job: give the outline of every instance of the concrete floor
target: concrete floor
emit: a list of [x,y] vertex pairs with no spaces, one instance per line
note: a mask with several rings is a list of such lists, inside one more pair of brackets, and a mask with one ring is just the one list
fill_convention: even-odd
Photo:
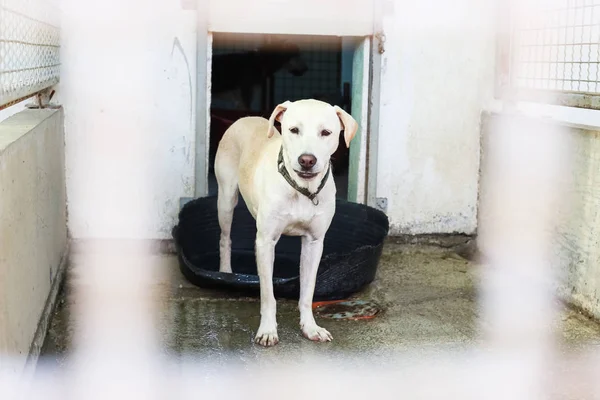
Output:
[[[197,288],[186,282],[179,272],[176,257],[169,255],[156,256],[159,268],[166,273],[155,285],[163,295],[159,327],[164,350],[174,356],[200,356],[211,359],[231,356],[240,361],[253,361],[298,352],[303,355],[365,352],[374,355],[416,347],[425,350],[439,345],[450,346],[462,346],[474,343],[477,339],[478,321],[474,283],[476,272],[474,265],[451,250],[435,247],[388,243],[385,248],[376,281],[356,298],[374,300],[384,309],[375,319],[363,321],[339,321],[317,318],[334,336],[334,342],[323,344],[310,342],[302,337],[298,325],[298,313],[294,301],[278,301],[278,315],[280,344],[274,348],[265,349],[253,344],[253,337],[259,323],[259,304],[257,300]],[[67,278],[43,350],[43,356],[46,361],[64,363],[68,358],[71,340],[76,327],[70,322],[71,304],[68,294],[72,286],[72,278]],[[565,308],[555,325],[568,347],[589,344],[600,345],[600,325],[575,311]],[[76,255],[71,263],[78,263]]]

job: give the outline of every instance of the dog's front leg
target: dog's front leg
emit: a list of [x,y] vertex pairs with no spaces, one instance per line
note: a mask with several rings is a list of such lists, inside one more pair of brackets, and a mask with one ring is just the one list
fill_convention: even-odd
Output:
[[332,335],[325,329],[317,325],[313,315],[312,304],[317,273],[323,250],[323,238],[315,239],[310,237],[302,236],[302,243],[300,269],[300,276],[301,280],[299,305],[300,317],[300,325],[304,336],[311,340],[315,341],[324,342],[332,340]]
[[273,289],[273,275],[274,253],[277,240],[272,236],[261,233],[259,228],[256,240],[256,256],[257,266],[260,284],[260,299],[261,307],[260,311],[261,317],[259,328],[255,338],[255,342],[264,346],[275,346],[278,342],[276,315],[276,302]]

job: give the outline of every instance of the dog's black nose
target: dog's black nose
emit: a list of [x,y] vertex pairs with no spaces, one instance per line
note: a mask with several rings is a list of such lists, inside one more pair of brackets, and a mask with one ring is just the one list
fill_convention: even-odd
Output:
[[317,159],[314,155],[310,154],[303,154],[299,156],[298,161],[298,162],[302,168],[306,170],[310,169],[316,164],[317,160]]

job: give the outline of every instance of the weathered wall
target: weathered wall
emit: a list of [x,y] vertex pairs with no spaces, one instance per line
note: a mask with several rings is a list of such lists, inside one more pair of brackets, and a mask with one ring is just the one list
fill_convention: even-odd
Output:
[[[196,10],[183,10],[181,1],[155,0],[84,2],[77,0],[63,0],[61,79],[57,100],[65,107],[66,167],[70,233],[76,239],[105,238],[127,238],[146,239],[169,238],[179,210],[179,197],[194,196],[194,180],[196,52]],[[130,221],[131,209],[137,210],[141,202],[148,207],[143,223]],[[149,179],[152,186],[152,197],[139,201]],[[144,138],[144,149],[134,148],[140,137]],[[144,154],[140,160],[133,159],[133,154]]]
[[[557,280],[557,289],[560,297],[600,319],[600,129],[556,121],[552,121],[548,118],[540,119],[538,115],[527,113],[520,106],[520,114],[529,122],[540,121],[539,129],[544,129],[540,138],[559,134],[564,135],[565,154],[563,158],[557,160],[567,180],[563,182],[557,181],[557,188],[563,196],[550,217],[555,228],[551,232],[554,237],[554,244],[550,250],[550,254]],[[494,199],[493,183],[488,176],[486,157],[497,148],[494,137],[502,132],[494,132],[492,128],[493,120],[498,121],[499,115],[488,117],[482,131],[483,139],[482,151],[484,158],[482,163],[479,219],[482,231],[486,229],[487,222],[492,218],[488,204]],[[478,245],[484,254],[490,250],[488,244],[480,240]],[[503,212],[510,212],[511,208],[508,204]]]
[[[24,366],[41,316],[67,244],[63,122],[62,111],[44,110],[25,110],[0,123],[0,354],[16,357]],[[0,370],[2,370],[2,360],[0,356]]]
[[384,27],[386,38],[382,64],[381,105],[379,137],[377,196],[388,198],[388,212],[392,234],[453,233],[474,233],[476,226],[481,111],[493,95],[495,53],[495,19],[492,1],[461,0],[449,2],[442,0],[425,0],[411,3],[400,1],[393,2],[394,8],[385,10]]
[[555,252],[564,283],[560,287],[560,294],[574,304],[600,319],[600,129],[586,128],[570,128],[572,135],[572,187],[569,193],[569,208],[561,211],[561,222]]

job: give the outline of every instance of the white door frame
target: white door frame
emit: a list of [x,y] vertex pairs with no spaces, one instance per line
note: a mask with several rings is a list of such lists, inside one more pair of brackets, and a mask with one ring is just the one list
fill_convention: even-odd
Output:
[[[248,3],[244,0],[197,0],[197,60],[195,167],[195,198],[208,195],[208,169],[210,134],[210,113],[212,41],[212,32],[254,33],[271,34],[301,34],[372,37],[370,49],[368,93],[364,100],[367,105],[367,122],[362,123],[367,138],[361,145],[360,155],[366,162],[359,172],[365,179],[358,179],[363,189],[356,200],[372,206],[381,206],[376,199],[377,177],[377,161],[379,118],[379,97],[381,60],[380,47],[382,19],[382,0],[329,0],[325,2],[321,0],[306,0],[300,3],[287,0],[271,1],[253,1],[252,19],[247,18]],[[312,8],[306,5],[305,1],[319,3],[319,23],[307,23],[312,17]],[[294,15],[293,19],[287,19],[284,24],[274,23],[284,11],[288,11],[291,6],[295,12],[287,12],[286,15]],[[353,4],[357,7],[349,7],[348,2]],[[331,23],[323,23],[324,19]]]
[[384,212],[387,212],[387,201],[377,198],[377,168],[378,164],[379,134],[380,96],[382,59],[382,55],[385,51],[385,34],[383,30],[383,6],[384,0],[375,0],[373,6],[374,10],[373,17],[373,33],[370,50],[371,57],[369,70],[370,74],[369,95],[368,121],[369,127],[367,136],[366,163],[366,204],[379,209]]
[[208,193],[208,157],[210,145],[210,118],[209,113],[211,100],[210,100],[212,37],[208,32],[208,5],[206,0],[197,0],[196,5],[197,16],[196,73],[196,103],[195,134],[195,153],[194,180],[195,184],[194,193],[195,198],[206,196]]

